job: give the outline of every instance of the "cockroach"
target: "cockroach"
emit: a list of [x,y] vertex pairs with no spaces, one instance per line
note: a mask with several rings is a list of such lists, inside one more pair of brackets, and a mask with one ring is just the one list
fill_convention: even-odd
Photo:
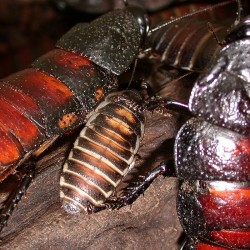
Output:
[[[250,17],[248,16],[226,38],[227,45],[221,51],[217,59],[195,84],[189,102],[189,108],[196,117],[183,126],[178,135],[175,148],[177,176],[184,180],[179,192],[177,205],[180,221],[190,239],[190,243],[183,249],[205,249],[215,246],[234,249],[250,249],[250,194],[249,147],[250,143],[249,134],[249,77],[250,41],[249,37]],[[190,168],[193,174],[190,175]]]
[[[249,68],[250,50],[250,15],[235,27],[227,36],[225,40],[226,44],[211,64],[201,75],[193,87],[189,103],[189,109],[194,117],[185,123],[176,135],[174,160],[164,162],[150,172],[140,181],[126,191],[124,196],[106,202],[106,208],[118,208],[131,203],[148,187],[157,176],[162,175],[167,176],[171,175],[171,166],[175,167],[175,174],[182,182],[177,199],[177,211],[182,226],[188,237],[188,241],[182,246],[181,250],[199,250],[214,249],[218,250],[229,249],[250,249],[250,178],[249,163],[250,157],[249,148],[250,144],[249,133],[250,129],[249,116],[249,78],[250,72]],[[145,105],[149,110],[161,105],[170,107],[164,104],[165,100],[159,102],[152,100]]]
[[[214,5],[202,4],[186,4],[168,9],[159,15],[153,16],[152,21],[157,23],[157,27],[151,30],[148,48],[150,49],[145,49],[145,53],[140,56],[151,56],[167,65],[180,69],[184,69],[190,71],[196,71],[201,72],[216,55],[220,50],[223,44],[223,41],[229,29],[234,24],[237,7],[236,0],[232,1],[226,1]],[[162,26],[158,24],[161,23],[163,22]],[[187,14],[182,14],[186,12]]]
[[[65,162],[60,180],[61,189],[60,194],[63,208],[68,212],[73,214],[85,211],[89,213],[97,212],[106,208],[105,201],[114,194],[118,185],[134,166],[136,155],[139,148],[140,142],[144,134],[145,114],[144,97],[139,91],[132,89],[109,94],[101,104],[90,114],[86,124],[75,142],[66,162]],[[168,99],[168,105],[171,105],[171,99]],[[174,106],[179,106],[177,101]]]
[[[88,114],[107,93],[117,90],[117,76],[126,71],[137,55],[139,48],[148,29],[148,18],[142,8],[130,6],[123,9],[113,11],[102,16],[88,24],[82,23],[76,25],[57,42],[55,49],[37,59],[30,68],[26,69],[0,80],[0,148],[3,153],[0,157],[0,181],[2,181],[13,172],[20,165],[38,156],[53,142],[60,136],[67,132],[72,131],[84,123]],[[4,208],[0,221],[1,229],[4,225],[11,212],[8,208]]]
[[64,209],[70,213],[77,213],[84,210],[90,213],[95,209],[104,205],[105,200],[110,197],[121,180],[133,166],[135,161],[135,156],[138,150],[140,141],[144,134],[145,113],[142,107],[143,98],[139,91],[133,90],[126,90],[128,91],[116,92],[108,95],[105,99],[90,115],[84,128],[75,143],[64,166],[60,182],[61,189],[60,196]]

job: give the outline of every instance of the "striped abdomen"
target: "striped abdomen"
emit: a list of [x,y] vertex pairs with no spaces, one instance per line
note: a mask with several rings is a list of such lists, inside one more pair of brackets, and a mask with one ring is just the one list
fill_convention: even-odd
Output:
[[[214,57],[219,51],[221,47],[215,39],[213,34],[209,30],[207,25],[208,21],[200,21],[194,18],[185,18],[176,24],[168,26],[162,30],[159,31],[154,38],[153,47],[154,52],[160,56],[160,60],[166,64],[175,67],[189,70],[202,71],[206,66]],[[224,38],[227,32],[228,27],[230,27],[230,20],[228,20],[229,25],[217,25],[213,24],[214,33],[223,41]]]
[[131,90],[111,94],[102,102],[90,116],[85,127],[81,132],[79,137],[76,141],[63,168],[63,172],[60,181],[61,189],[60,196],[62,200],[64,209],[71,213],[76,213],[82,210],[86,210],[90,211],[92,206],[96,207],[100,207],[106,199],[112,195],[115,189],[121,180],[127,173],[130,168],[134,165],[135,156],[138,150],[140,140],[144,133],[144,125],[145,119],[141,104],[143,100],[140,94],[137,91]]
[[[226,1],[214,5],[202,4],[185,4],[181,6],[170,8],[156,16],[152,16],[151,20],[156,28],[160,24],[165,24],[165,27],[160,28],[157,32],[153,31],[150,41],[151,51],[153,51],[154,55],[167,65],[193,71],[203,71],[204,67],[210,62],[219,51],[221,47],[214,37],[216,35],[221,42],[223,42],[226,34],[236,19],[237,8],[236,1]],[[213,32],[209,31],[208,23],[212,24]],[[177,20],[179,16],[181,19]]]

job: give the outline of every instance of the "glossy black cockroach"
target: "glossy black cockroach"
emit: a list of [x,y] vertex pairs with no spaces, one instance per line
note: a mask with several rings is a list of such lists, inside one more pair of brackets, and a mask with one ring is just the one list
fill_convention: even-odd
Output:
[[[148,19],[143,9],[131,6],[105,14],[88,24],[82,23],[75,26],[58,41],[55,49],[42,56],[33,63],[31,67],[0,80],[0,150],[5,153],[0,155],[0,182],[8,176],[19,166],[28,160],[38,155],[48,147],[53,141],[66,132],[71,131],[84,123],[86,116],[106,94],[117,89],[117,83],[116,76],[127,70],[137,54],[144,37],[148,29]],[[10,206],[3,208],[0,224],[2,228],[11,212],[16,199],[12,198],[13,202]]]
[[248,66],[250,58],[250,37],[249,33],[250,27],[250,16],[248,16],[226,38],[227,45],[223,48],[215,61],[196,83],[192,91],[189,103],[189,108],[196,117],[183,126],[178,135],[175,148],[177,176],[184,180],[178,195],[178,209],[179,217],[185,231],[192,241],[183,249],[206,249],[217,246],[232,249],[250,249],[250,176],[249,165],[250,153],[249,148],[250,144],[249,133],[249,95],[250,71]]
[[[204,250],[213,249],[217,250],[236,249],[250,249],[250,173],[249,169],[250,151],[250,144],[249,133],[250,129],[249,116],[250,95],[249,88],[250,70],[249,66],[250,54],[250,15],[229,33],[225,40],[226,44],[216,58],[202,74],[194,85],[189,102],[189,109],[195,117],[183,125],[177,135],[175,145],[175,160],[164,162],[147,175],[142,181],[137,183],[122,196],[115,201],[106,202],[107,208],[119,208],[127,204],[131,204],[152,182],[159,175],[170,175],[171,166],[175,166],[175,174],[182,182],[177,199],[177,209],[179,218],[184,230],[188,236],[189,241],[182,246],[182,250]],[[158,102],[150,100],[145,106],[150,109],[159,106]]]

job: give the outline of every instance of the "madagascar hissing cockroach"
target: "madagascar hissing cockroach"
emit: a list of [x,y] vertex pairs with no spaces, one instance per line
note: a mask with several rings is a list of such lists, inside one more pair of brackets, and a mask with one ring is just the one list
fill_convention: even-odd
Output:
[[250,94],[249,90],[250,78],[249,62],[250,58],[250,19],[248,15],[226,38],[227,45],[223,48],[214,62],[201,76],[193,88],[189,102],[189,107],[193,114],[197,116],[186,123],[178,133],[175,147],[176,163],[176,172],[178,177],[184,180],[179,192],[177,206],[180,222],[192,242],[183,249],[206,249],[210,248],[219,249],[223,247],[227,249],[250,249],[250,175],[249,165],[250,155],[250,144],[249,133],[250,129],[249,114]]
[[83,210],[87,211],[90,213],[104,205],[105,200],[110,197],[121,180],[134,165],[135,157],[139,147],[139,143],[144,134],[145,113],[142,107],[143,99],[142,95],[137,90],[128,90],[109,94],[97,107],[90,115],[84,128],[81,132],[73,147],[65,164],[64,165],[60,183],[61,188],[60,195],[64,209],[70,213],[78,213]]
[[[135,161],[135,157],[139,148],[140,142],[144,134],[145,114],[144,97],[138,90],[126,90],[109,94],[104,101],[99,104],[95,110],[90,113],[86,124],[75,142],[66,162],[65,162],[60,180],[60,188],[61,186],[60,196],[64,209],[68,212],[74,214],[83,211],[90,213],[97,212],[106,208],[105,202],[113,195],[118,185],[134,166]],[[172,100],[168,99],[168,106],[172,105]],[[179,106],[177,101],[174,106]]]
[[[250,92],[249,88],[250,80],[250,69],[249,65],[250,59],[250,15],[242,21],[229,33],[225,39],[226,44],[211,64],[201,75],[193,87],[189,103],[189,109],[195,117],[186,122],[178,132],[175,143],[175,160],[165,161],[147,175],[141,182],[137,183],[122,196],[115,201],[107,201],[106,206],[110,208],[119,208],[127,204],[131,204],[152,182],[159,175],[170,175],[171,166],[175,166],[175,174],[182,182],[177,199],[177,212],[182,226],[189,240],[182,246],[181,250],[204,250],[213,249],[217,250],[250,249],[250,172],[249,168],[250,154],[250,140],[249,136],[250,126],[249,118]],[[151,100],[146,104],[146,108],[154,108],[160,104]],[[166,106],[163,99],[162,104]]]
[[[3,180],[22,164],[42,153],[53,141],[66,132],[71,131],[83,124],[87,115],[107,93],[117,90],[117,81],[116,76],[127,70],[139,51],[139,48],[148,29],[148,18],[142,8],[130,6],[123,9],[113,11],[102,16],[88,24],[82,23],[76,25],[58,41],[55,49],[37,59],[30,68],[26,69],[0,80],[0,149],[2,153],[0,157],[0,181]],[[0,227],[2,228],[11,212],[8,208],[4,208],[0,221]]]
[[[167,65],[181,69],[201,72],[220,50],[224,39],[230,28],[233,24],[236,18],[237,8],[237,4],[235,0],[230,0],[213,5],[203,4],[203,8],[201,4],[186,4],[168,9],[161,14],[151,18],[153,22],[157,22],[157,27],[152,29],[149,34],[149,47],[142,56],[151,56]],[[188,14],[182,14],[188,11]],[[162,26],[158,25],[163,22]]]

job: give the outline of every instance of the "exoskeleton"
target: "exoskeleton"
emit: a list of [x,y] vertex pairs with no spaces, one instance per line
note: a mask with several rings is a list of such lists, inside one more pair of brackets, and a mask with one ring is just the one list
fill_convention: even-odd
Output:
[[120,91],[108,95],[103,102],[99,104],[95,110],[90,115],[84,128],[81,132],[73,147],[65,164],[64,165],[60,183],[61,188],[60,195],[64,209],[71,213],[77,213],[85,209],[90,213],[104,206],[104,202],[113,194],[117,186],[123,178],[134,165],[136,154],[138,150],[140,141],[144,134],[145,112],[142,105],[144,100],[140,92],[133,90]]
[[250,179],[249,160],[250,154],[249,147],[250,143],[249,134],[249,95],[250,72],[248,66],[250,58],[250,41],[249,37],[250,17],[246,17],[227,37],[227,45],[223,48],[214,62],[195,84],[189,102],[189,107],[193,114],[197,116],[184,125],[178,134],[175,147],[176,163],[176,172],[178,177],[184,180],[178,195],[178,212],[181,223],[192,242],[183,249],[204,249],[208,248],[221,249],[250,249]]
[[[152,56],[156,59],[169,66],[190,71],[202,72],[209,63],[218,53],[222,47],[224,39],[229,30],[233,25],[236,18],[237,8],[237,4],[235,0],[229,0],[212,5],[197,3],[190,4],[186,3],[182,5],[165,10],[160,15],[156,15],[151,18],[153,23],[157,23],[156,28],[151,30],[150,36],[149,49],[147,51],[146,56]],[[162,26],[158,24],[162,22]]]

